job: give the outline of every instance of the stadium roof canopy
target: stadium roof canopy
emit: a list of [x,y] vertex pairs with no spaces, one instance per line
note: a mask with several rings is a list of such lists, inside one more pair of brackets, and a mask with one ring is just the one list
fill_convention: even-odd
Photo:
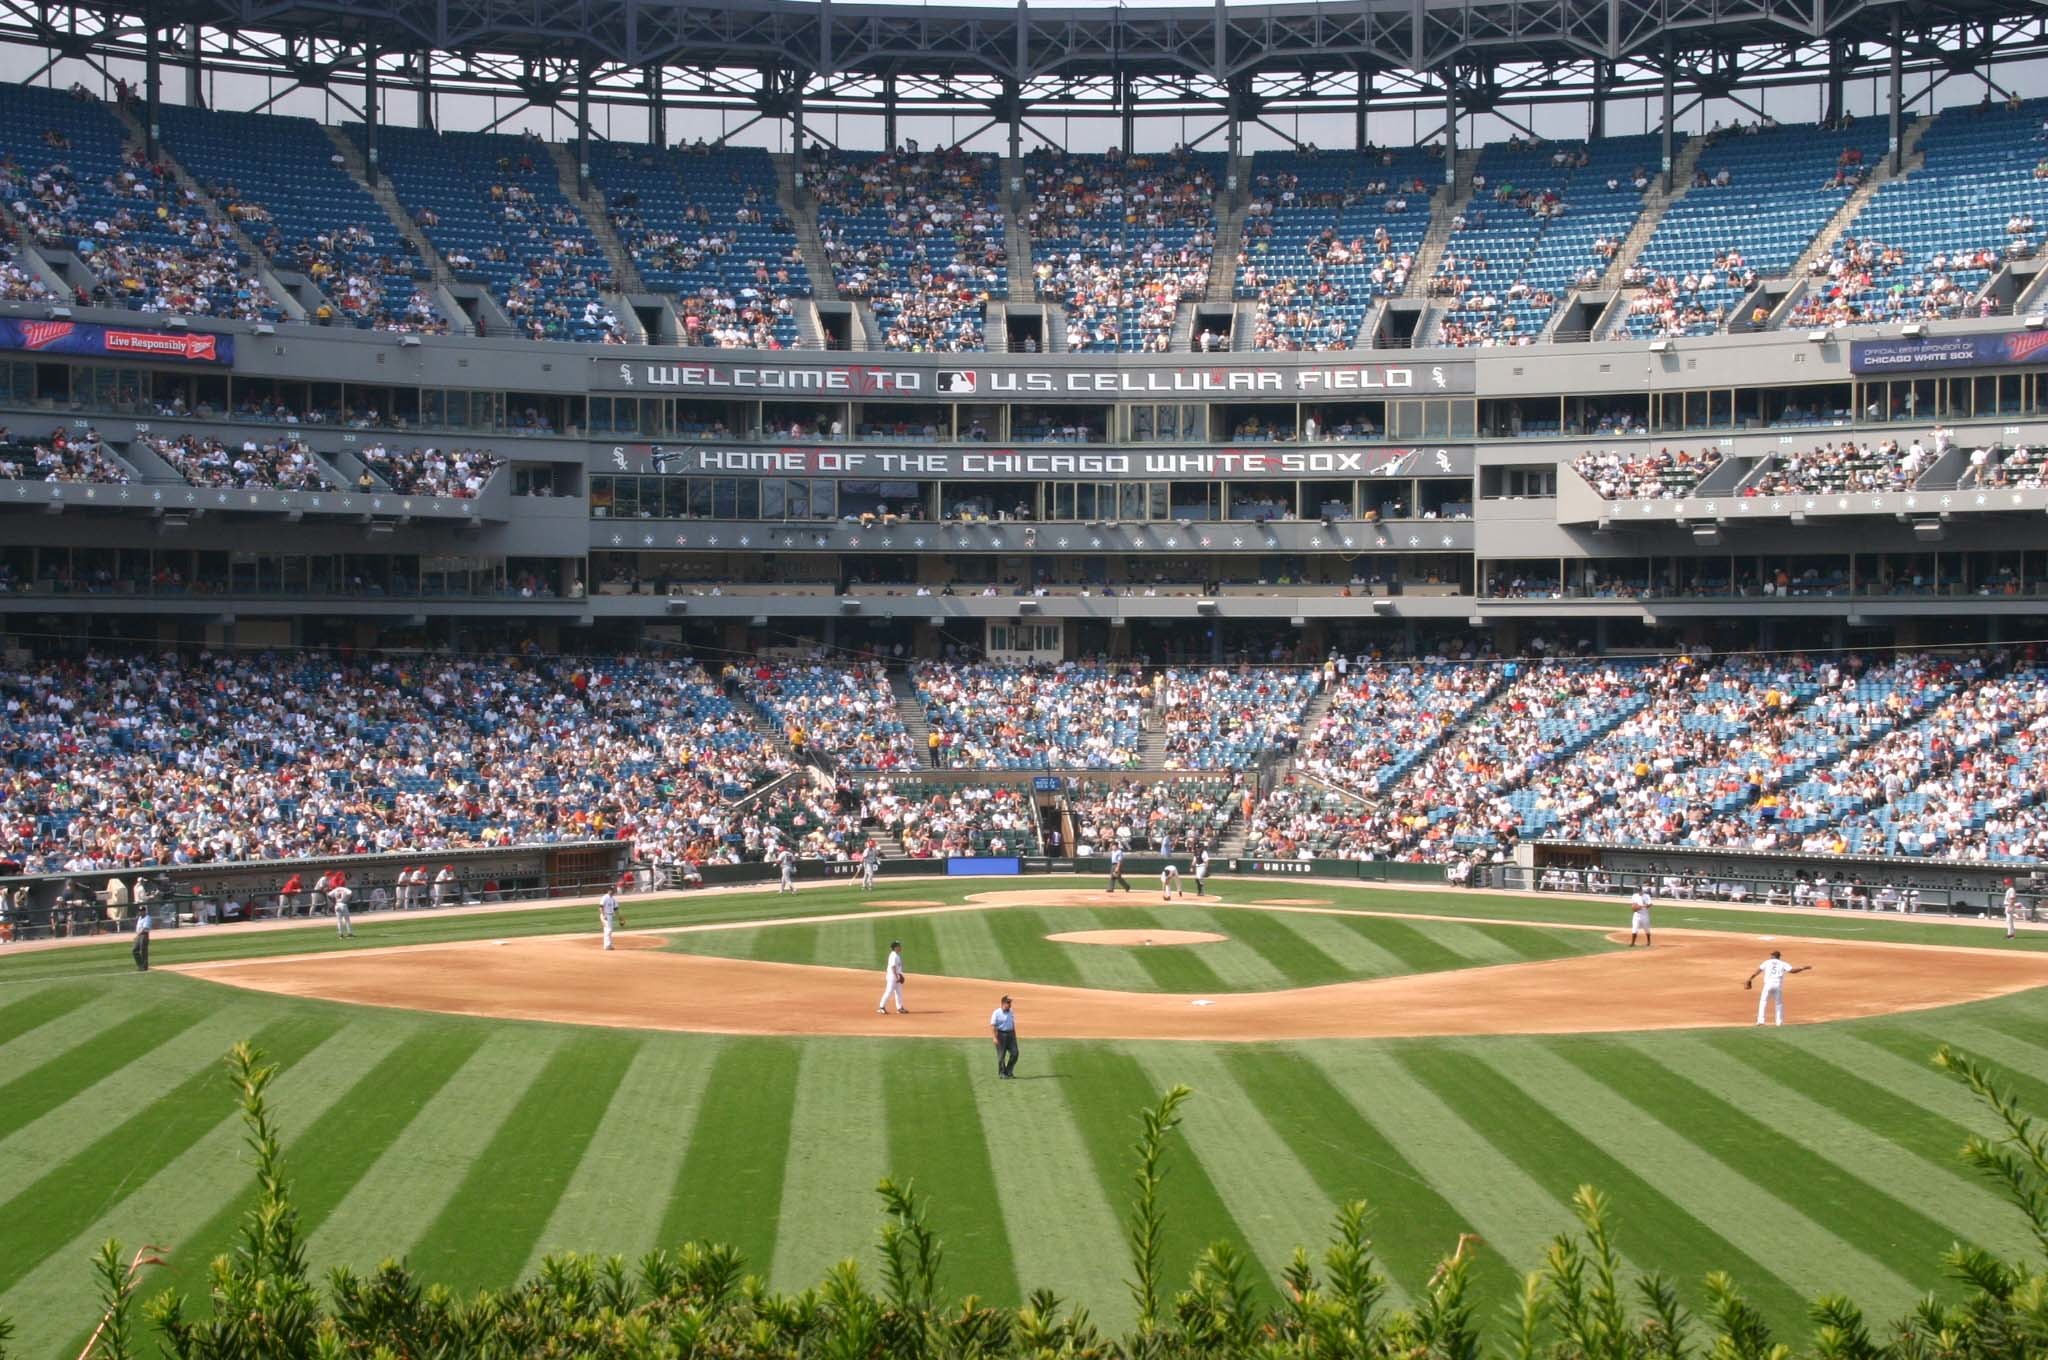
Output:
[[1940,80],[2048,52],[2048,9],[2030,0],[1349,0],[1320,4],[1106,7],[846,4],[820,0],[125,0],[112,6],[0,0],[0,38],[68,57],[142,59],[153,45],[173,65],[262,73],[318,88],[358,86],[373,59],[382,85],[511,94],[535,104],[646,103],[655,91],[666,108],[719,108],[787,118],[799,99],[807,111],[979,114],[998,122],[1047,115],[1233,114],[1244,120],[1275,112],[1440,107],[1452,88],[1462,113],[1519,103],[1649,94],[1670,79],[1685,96],[1721,97],[1762,86],[1847,80],[1889,72],[1895,46],[1902,69]]

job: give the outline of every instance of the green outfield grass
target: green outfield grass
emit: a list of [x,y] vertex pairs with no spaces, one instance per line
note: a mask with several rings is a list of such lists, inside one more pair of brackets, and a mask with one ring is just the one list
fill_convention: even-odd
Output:
[[[892,940],[903,941],[906,971],[1126,991],[1223,993],[1273,990],[1418,973],[1561,958],[1617,948],[1602,932],[1543,927],[1194,905],[1151,898],[1104,908],[1038,908],[1011,906],[968,913],[783,925],[677,936],[670,947],[684,952],[802,964],[879,968]],[[1051,934],[1099,929],[1204,931],[1228,937],[1221,941],[1170,949],[1050,941]]]
[[[847,1254],[871,1261],[881,1175],[916,1178],[947,1241],[947,1283],[1003,1302],[1048,1285],[1117,1321],[1128,1316],[1120,1229],[1138,1108],[1178,1081],[1196,1089],[1168,1169],[1168,1267],[1181,1273],[1205,1242],[1229,1237],[1253,1251],[1268,1295],[1292,1245],[1322,1240],[1333,1203],[1361,1195],[1376,1204],[1379,1246],[1397,1298],[1412,1298],[1462,1230],[1483,1238],[1476,1278],[1490,1307],[1569,1222],[1568,1196],[1589,1180],[1610,1192],[1630,1263],[1671,1271],[1695,1304],[1703,1271],[1729,1268],[1778,1324],[1797,1327],[1805,1296],[1845,1288],[1883,1316],[1938,1286],[1937,1255],[1956,1237],[2015,1253],[2028,1245],[2021,1222],[1952,1155],[1983,1115],[1927,1058],[1944,1041],[2008,1069],[2022,1098],[2048,1112],[2048,1025],[2037,994],[1902,1017],[1778,1031],[1248,1045],[1033,1041],[1026,1021],[1020,1082],[997,1083],[985,1041],[810,1040],[646,1034],[414,1014],[246,994],[169,973],[133,974],[117,944],[0,958],[0,1310],[17,1320],[23,1355],[74,1351],[93,1316],[87,1254],[106,1235],[167,1245],[173,1265],[149,1283],[199,1287],[208,1255],[227,1247],[253,1187],[219,1059],[233,1040],[253,1037],[284,1069],[274,1093],[316,1267],[406,1253],[428,1276],[463,1285],[507,1284],[559,1247],[634,1253],[692,1236],[734,1241],[775,1285],[802,1286]],[[1606,946],[1598,934],[1540,929],[1545,923],[1621,924],[1623,905],[1226,881],[1236,901],[1293,893],[1442,919],[1398,922],[1141,904],[1163,924],[1217,929],[1233,943],[1178,951],[1231,987],[1446,967]],[[1093,970],[1122,955],[1139,985],[1182,986],[1123,951],[1045,945],[1047,930],[1081,928],[1088,911],[1011,908],[984,914],[838,921],[689,937],[689,947],[876,966],[875,943],[903,937],[914,967],[1105,984]],[[1659,925],[1992,944],[1986,931],[1908,921],[1731,913],[1669,905]],[[860,910],[856,890],[628,903],[634,927]],[[595,913],[581,908],[424,922],[360,917],[358,946],[592,928]],[[322,930],[261,935],[229,929],[159,938],[160,960],[346,948]],[[954,902],[971,892],[1066,883],[892,883],[889,895]],[[1474,915],[1525,921],[1530,928],[1478,927]]]

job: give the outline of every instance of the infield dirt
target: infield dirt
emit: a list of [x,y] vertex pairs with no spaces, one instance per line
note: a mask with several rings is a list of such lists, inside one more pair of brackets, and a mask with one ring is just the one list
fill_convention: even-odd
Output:
[[[879,971],[702,957],[654,947],[703,928],[622,937],[624,949],[606,954],[592,936],[534,937],[188,965],[179,971],[250,990],[384,1007],[612,1027],[733,1034],[982,1037],[988,1012],[1005,991],[1015,997],[1023,1032],[1032,1038],[1156,1038],[1230,1042],[1319,1038],[1611,1032],[1746,1025],[1754,1021],[1757,997],[1742,981],[1778,942],[1792,963],[1815,967],[1787,983],[1787,1016],[1795,1025],[1951,1005],[2048,985],[2048,956],[1990,948],[1762,937],[1711,931],[1659,930],[1654,948],[1275,991],[1204,996],[1104,991],[998,979],[912,975],[906,990],[910,1014],[882,1016],[873,1011]],[[982,905],[1029,900],[1036,905],[1102,905],[1101,893],[977,894]]]

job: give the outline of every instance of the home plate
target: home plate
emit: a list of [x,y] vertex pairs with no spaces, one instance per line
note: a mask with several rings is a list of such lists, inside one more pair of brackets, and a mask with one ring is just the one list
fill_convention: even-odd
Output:
[[1208,999],[1197,999],[1190,1002],[1191,1006],[1206,1007],[1214,1003]]

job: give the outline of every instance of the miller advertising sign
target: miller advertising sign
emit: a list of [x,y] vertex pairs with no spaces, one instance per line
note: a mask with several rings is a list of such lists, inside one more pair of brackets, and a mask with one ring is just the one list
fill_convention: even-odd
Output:
[[897,480],[1087,479],[1108,481],[1349,479],[1364,478],[1471,477],[1476,461],[1472,446],[1278,445],[1243,448],[1160,448],[1094,452],[1058,445],[1018,448],[958,449],[929,447],[885,449],[853,446],[744,448],[698,445],[619,444],[608,448],[592,462],[592,471],[704,476],[828,477]]
[[1468,362],[1423,363],[1207,364],[1180,366],[1125,366],[1109,363],[1069,367],[995,366],[970,368],[869,364],[662,362],[593,359],[592,390],[647,393],[822,398],[911,398],[952,401],[1042,399],[1183,399],[1250,397],[1326,400],[1474,392],[1473,366]]
[[1851,371],[1856,374],[1877,374],[1960,367],[1996,367],[2048,361],[2048,331],[2026,331],[2005,333],[1929,336],[1912,339],[1853,341],[1851,345]]

